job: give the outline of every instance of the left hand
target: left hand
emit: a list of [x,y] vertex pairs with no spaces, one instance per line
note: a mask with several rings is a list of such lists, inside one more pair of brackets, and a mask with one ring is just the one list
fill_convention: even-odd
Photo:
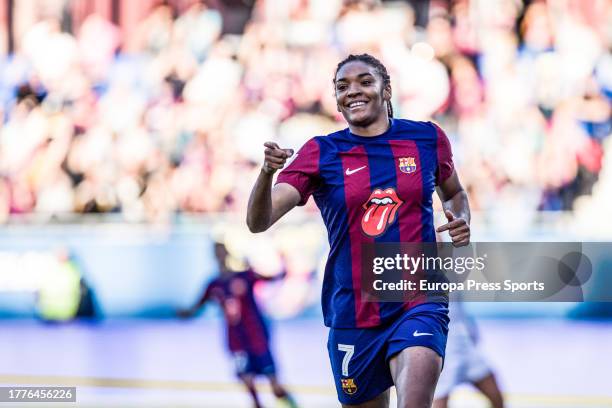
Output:
[[448,230],[450,236],[455,247],[465,246],[469,244],[470,240],[470,227],[466,220],[459,217],[455,217],[453,213],[449,210],[445,210],[445,214],[449,222],[436,229],[438,233]]
[[181,309],[176,312],[176,315],[180,318],[184,319],[188,318],[193,317],[194,313],[191,309]]

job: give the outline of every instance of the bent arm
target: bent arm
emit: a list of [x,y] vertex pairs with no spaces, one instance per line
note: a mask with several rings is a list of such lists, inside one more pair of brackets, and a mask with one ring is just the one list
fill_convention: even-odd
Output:
[[463,219],[468,225],[470,222],[471,216],[467,194],[460,183],[457,173],[454,170],[450,177],[449,177],[436,188],[437,193],[441,200],[444,211],[449,211],[457,218]]
[[460,183],[457,175],[454,170],[450,177],[439,185],[437,192],[441,200],[448,223],[438,228],[437,232],[448,231],[454,246],[458,247],[470,244],[470,219],[471,217],[467,195]]
[[250,231],[256,233],[265,231],[284,215],[298,204],[301,198],[297,189],[291,185],[286,183],[281,183],[272,188],[273,173],[269,173],[262,169],[253,188],[249,199],[247,213],[247,224]]

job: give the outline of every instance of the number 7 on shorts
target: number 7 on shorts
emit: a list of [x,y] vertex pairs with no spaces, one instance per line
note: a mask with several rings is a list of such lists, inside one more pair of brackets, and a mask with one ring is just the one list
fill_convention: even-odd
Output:
[[345,354],[342,361],[342,376],[348,376],[348,369],[350,360],[352,357],[354,353],[354,345],[338,344],[338,350],[341,351],[345,352]]

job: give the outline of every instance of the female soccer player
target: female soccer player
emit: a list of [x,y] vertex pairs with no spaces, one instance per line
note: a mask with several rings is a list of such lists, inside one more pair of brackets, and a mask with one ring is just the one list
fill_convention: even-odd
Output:
[[348,128],[331,134],[312,138],[298,151],[297,156],[279,175],[272,189],[273,174],[283,167],[294,151],[266,142],[264,164],[252,191],[248,204],[247,223],[252,232],[263,232],[295,206],[305,204],[311,194],[320,210],[329,234],[330,251],[325,271],[322,293],[322,305],[325,324],[330,327],[328,349],[339,400],[343,406],[388,407],[390,386],[396,385],[399,407],[430,407],[444,355],[448,323],[447,299],[415,296],[406,302],[368,302],[361,294],[361,245],[385,242],[436,242],[433,222],[432,195],[435,188],[442,201],[449,222],[437,230],[448,230],[455,245],[468,245],[470,237],[468,200],[454,169],[449,141],[443,131],[434,124],[393,118],[390,78],[383,64],[369,54],[351,55],[339,63],[333,81],[337,106],[348,124]]

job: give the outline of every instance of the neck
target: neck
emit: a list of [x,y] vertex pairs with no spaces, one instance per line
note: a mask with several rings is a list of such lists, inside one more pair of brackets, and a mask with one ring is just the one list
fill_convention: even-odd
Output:
[[386,114],[369,125],[363,126],[349,124],[349,128],[350,132],[354,134],[359,136],[370,137],[374,137],[382,134],[387,131],[390,126],[389,119],[387,114]]

